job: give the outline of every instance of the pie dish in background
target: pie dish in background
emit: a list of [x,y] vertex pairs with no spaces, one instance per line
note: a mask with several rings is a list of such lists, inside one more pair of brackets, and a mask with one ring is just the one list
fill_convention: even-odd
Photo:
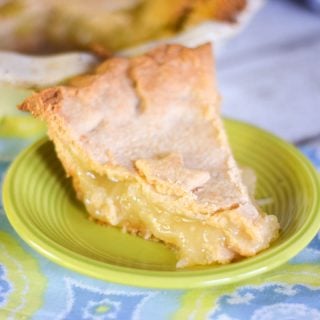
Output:
[[218,40],[229,36],[240,28],[261,5],[262,0],[126,0],[114,1],[110,0],[78,1],[45,0],[40,2],[32,0],[8,0],[0,4],[0,49],[31,53],[63,52],[73,50],[87,50],[93,47],[98,47],[111,52],[122,51],[132,47],[135,51],[152,46],[159,40],[167,41],[194,46],[212,40]]
[[[70,53],[66,51],[93,50],[103,55],[112,54],[113,50],[120,50],[122,55],[134,55],[145,51],[161,43],[177,43],[192,47],[207,42],[212,42],[217,50],[220,44],[241,30],[264,2],[263,0],[207,1],[192,1],[188,0],[172,1],[138,1],[132,0],[110,1],[58,1],[8,0],[0,3],[0,92],[13,91],[8,86],[13,86],[19,92],[21,88],[42,88],[64,82],[73,76],[84,73],[92,69],[100,61],[98,56],[90,53]],[[3,124],[0,135],[29,136],[34,130],[23,130],[30,127],[29,120],[34,124],[28,116],[23,115],[15,110],[16,104],[9,104],[0,111],[0,120]],[[54,56],[53,52],[62,52]],[[97,18],[92,20],[92,14]],[[125,38],[119,35],[125,33]],[[105,24],[105,28],[100,27]]]
[[[99,60],[98,56],[87,53],[68,53],[68,51],[90,50],[94,49],[103,55],[112,54],[112,50],[120,51],[122,55],[135,55],[162,43],[176,43],[191,47],[210,42],[214,44],[215,52],[219,50],[219,45],[241,30],[262,5],[263,0],[235,0],[233,6],[225,5],[233,1],[191,1],[196,5],[203,5],[204,12],[200,15],[204,19],[196,18],[195,12],[189,10],[189,18],[193,17],[194,23],[189,22],[189,26],[170,34],[162,30],[163,36],[149,36],[148,40],[144,39],[135,45],[130,44],[136,36],[137,29],[124,26],[127,42],[123,41],[121,48],[107,44],[112,42],[112,38],[119,39],[119,34],[112,32],[101,35],[95,40],[91,40],[95,33],[92,25],[96,20],[89,17],[99,9],[94,6],[95,2],[81,1],[69,2],[55,1],[9,0],[0,5],[0,86],[8,84],[18,87],[41,88],[62,82],[75,75],[83,73],[91,69]],[[61,21],[57,26],[63,27],[64,32],[56,42],[48,36],[44,36],[42,24],[46,24],[49,31],[55,26],[48,23],[50,19],[45,17],[56,10],[61,11],[62,17],[64,11],[74,11],[74,15],[80,15],[79,19],[70,20],[67,25]],[[164,9],[173,10],[165,1],[145,1],[146,6],[151,10],[156,11],[155,7],[164,5]],[[87,42],[71,41],[69,33],[75,34],[72,26],[81,33]],[[158,14],[150,15],[146,13],[143,20],[147,24],[153,22],[155,17],[159,20]],[[179,6],[190,5],[190,0],[168,1]],[[136,3],[136,1],[123,1],[116,1],[118,7]],[[100,6],[104,4],[108,8],[115,1],[97,1]],[[216,5],[225,6],[228,14],[217,11]],[[219,20],[211,20],[208,14],[213,11],[211,15],[218,15]],[[108,23],[112,29],[113,24],[112,19],[100,23]],[[143,24],[139,27],[142,31],[146,29]],[[51,53],[61,51],[58,56]],[[102,32],[98,21],[99,32]],[[183,14],[183,9],[177,12]],[[104,14],[113,16],[110,12]],[[20,53],[29,53],[26,56]],[[159,28],[163,25],[159,22]],[[88,31],[89,36],[85,36]],[[51,55],[46,55],[49,51]],[[67,32],[71,27],[71,31]]]

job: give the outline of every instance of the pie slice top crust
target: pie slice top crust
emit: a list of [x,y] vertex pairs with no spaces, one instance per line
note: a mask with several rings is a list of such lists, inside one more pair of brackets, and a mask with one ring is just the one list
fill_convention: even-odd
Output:
[[241,256],[250,256],[267,247],[278,235],[279,225],[276,217],[262,213],[253,202],[242,178],[229,146],[220,115],[219,99],[214,76],[214,65],[210,45],[205,45],[192,49],[177,45],[168,45],[157,48],[144,55],[129,59],[118,57],[107,60],[92,74],[73,79],[68,86],[61,86],[47,89],[27,99],[20,107],[47,121],[49,137],[53,140],[58,155],[67,173],[71,177],[78,196],[84,203],[91,217],[145,237],[161,240],[177,250],[178,267],[204,264],[229,262]]

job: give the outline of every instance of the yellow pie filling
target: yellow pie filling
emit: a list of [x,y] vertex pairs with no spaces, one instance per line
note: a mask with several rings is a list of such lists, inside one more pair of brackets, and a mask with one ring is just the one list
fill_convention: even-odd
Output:
[[172,196],[160,195],[154,191],[152,186],[139,183],[135,180],[113,181],[105,175],[102,176],[79,165],[72,181],[77,185],[78,197],[84,203],[89,214],[95,219],[110,225],[120,227],[125,231],[142,236],[147,239],[159,240],[174,248],[178,256],[177,268],[195,265],[205,265],[217,262],[226,263],[239,257],[254,255],[258,251],[269,246],[270,239],[267,234],[273,237],[277,236],[278,223],[274,216],[260,215],[251,221],[242,216],[238,209],[228,210],[210,215],[199,215],[193,218],[179,211],[179,199],[173,199]]

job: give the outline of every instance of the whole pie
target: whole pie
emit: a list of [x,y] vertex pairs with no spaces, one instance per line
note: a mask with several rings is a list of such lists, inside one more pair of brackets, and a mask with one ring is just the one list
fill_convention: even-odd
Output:
[[54,141],[57,154],[72,181],[78,197],[85,205],[92,218],[148,239],[160,240],[177,251],[177,267],[229,262],[242,257],[251,256],[264,249],[278,236],[279,224],[275,216],[263,213],[256,205],[242,179],[241,172],[235,161],[230,148],[220,115],[220,100],[216,86],[211,46],[207,44],[193,49],[177,45],[160,46],[144,55],[128,59],[120,57],[108,59],[92,74],[72,80],[68,86],[60,86],[47,89],[27,99],[20,107],[47,121],[49,137]]
[[[221,25],[230,24],[237,21],[239,14],[246,10],[247,0],[116,0],[70,0],[66,1],[60,0],[1,0],[0,5],[0,49],[32,53],[43,53],[79,49],[87,49],[93,47],[107,50],[112,52],[136,46],[153,40],[169,38],[207,21],[221,22]],[[219,27],[216,31],[221,32]]]

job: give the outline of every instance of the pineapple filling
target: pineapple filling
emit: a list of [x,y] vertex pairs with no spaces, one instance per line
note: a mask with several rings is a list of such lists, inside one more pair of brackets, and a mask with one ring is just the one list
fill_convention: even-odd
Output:
[[[146,239],[159,240],[174,249],[177,255],[177,268],[195,265],[205,265],[215,263],[227,263],[242,256],[250,256],[255,254],[259,251],[268,247],[270,242],[278,236],[278,224],[275,216],[260,214],[254,209],[252,216],[258,215],[256,219],[244,216],[240,209],[228,210],[209,216],[186,214],[186,207],[181,205],[178,199],[171,195],[159,194],[152,185],[140,183],[134,180],[114,181],[107,176],[98,174],[88,169],[85,163],[76,157],[74,152],[69,147],[68,158],[72,161],[76,174],[73,174],[73,182],[77,185],[78,197],[85,205],[91,217],[100,222],[121,228],[125,232],[139,235]],[[244,212],[250,211],[250,208],[245,208]]]
[[79,196],[84,203],[91,216],[97,220],[115,226],[120,227],[124,230],[134,234],[138,234],[146,239],[158,239],[171,246],[176,250],[178,258],[177,268],[197,264],[208,264],[216,262],[225,263],[229,262],[240,255],[251,255],[268,246],[271,236],[265,236],[262,224],[266,223],[270,235],[274,234],[271,220],[265,220],[263,216],[259,221],[247,226],[245,221],[238,217],[239,213],[231,211],[222,214],[221,218],[214,220],[210,218],[205,220],[193,219],[175,214],[173,209],[170,205],[172,198],[165,202],[161,200],[161,204],[153,199],[150,192],[144,193],[142,186],[134,181],[112,181],[106,176],[101,176],[90,171],[79,170],[74,178],[79,185],[82,192]]
[[82,193],[80,196],[91,216],[99,221],[115,226],[121,227],[126,231],[133,233],[137,233],[147,239],[151,238],[156,238],[175,248],[179,259],[177,267],[183,267],[194,264],[207,264],[218,260],[227,262],[233,259],[235,255],[233,251],[227,248],[225,244],[226,240],[224,234],[216,227],[210,225],[203,221],[183,217],[170,213],[170,205],[168,200],[166,209],[151,199],[146,198],[140,185],[132,181],[121,182],[113,182],[105,176],[96,175],[92,171],[78,170],[76,178],[81,186]]

